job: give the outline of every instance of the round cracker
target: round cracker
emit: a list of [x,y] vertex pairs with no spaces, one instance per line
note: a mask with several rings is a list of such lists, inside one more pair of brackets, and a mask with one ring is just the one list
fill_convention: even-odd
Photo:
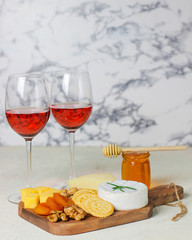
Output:
[[77,195],[72,198],[72,199],[76,205],[77,205],[86,211],[84,205],[84,203],[87,199],[92,198],[97,198],[99,197],[95,194],[90,192],[82,192],[82,193]]
[[79,191],[75,192],[72,198],[72,199],[74,202],[76,198],[80,195],[85,194],[83,193],[88,193],[92,194],[97,195],[97,191],[92,189],[80,189],[82,190],[77,190]]
[[96,217],[99,217],[104,218],[109,216],[114,212],[114,208],[112,204],[107,201],[103,200],[98,197],[96,198],[90,198],[85,201],[85,207],[90,214]]
[[91,189],[79,189],[78,191],[73,194],[76,195],[80,194],[84,192],[89,192],[95,194],[97,194],[97,190]]
[[85,211],[90,214],[89,210],[86,205],[87,200],[89,199],[89,200],[98,198],[98,196],[93,195],[91,196],[90,197],[85,199],[85,200],[81,202],[81,208]]

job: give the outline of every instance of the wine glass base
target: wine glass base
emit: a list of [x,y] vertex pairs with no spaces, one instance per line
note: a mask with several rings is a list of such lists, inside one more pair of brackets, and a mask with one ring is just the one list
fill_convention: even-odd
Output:
[[20,204],[19,203],[21,200],[21,198],[19,194],[15,193],[10,195],[9,195],[7,199],[10,203],[16,204]]
[[65,183],[58,183],[54,185],[53,188],[60,189],[58,190],[65,189],[69,189],[69,186]]

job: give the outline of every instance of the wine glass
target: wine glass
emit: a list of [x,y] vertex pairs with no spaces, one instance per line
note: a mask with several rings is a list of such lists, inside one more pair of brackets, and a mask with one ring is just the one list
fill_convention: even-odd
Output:
[[89,74],[87,71],[61,71],[54,73],[53,78],[51,100],[51,107],[52,113],[57,122],[68,131],[69,135],[70,157],[70,173],[69,180],[75,177],[74,151],[75,132],[87,121],[91,113],[92,109],[92,92]]
[[[22,136],[25,140],[26,144],[27,160],[27,187],[31,187],[32,160],[31,156],[32,144],[32,140],[45,126],[49,118],[50,113],[50,109],[48,100],[48,96],[43,75],[39,74],[20,74],[16,75],[10,75],[8,78],[6,90],[5,109],[7,119],[9,124],[15,132]],[[20,199],[20,196],[16,194],[13,194],[8,197],[8,201],[14,203],[18,203]]]

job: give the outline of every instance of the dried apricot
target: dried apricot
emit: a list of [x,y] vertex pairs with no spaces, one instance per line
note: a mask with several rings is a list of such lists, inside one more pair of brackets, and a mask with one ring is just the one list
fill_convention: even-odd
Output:
[[37,205],[34,210],[35,212],[36,213],[40,215],[49,215],[51,210],[45,203],[41,203]]
[[68,199],[66,207],[67,207],[71,206],[75,204],[73,200],[72,199]]
[[53,197],[48,197],[46,201],[46,205],[52,210],[56,211],[57,210],[63,210],[63,206],[62,205],[57,203],[54,199]]
[[63,207],[67,207],[73,205],[74,203],[72,200],[66,197],[61,195],[62,194],[56,193],[55,194],[54,192],[53,197],[56,203],[63,206]]

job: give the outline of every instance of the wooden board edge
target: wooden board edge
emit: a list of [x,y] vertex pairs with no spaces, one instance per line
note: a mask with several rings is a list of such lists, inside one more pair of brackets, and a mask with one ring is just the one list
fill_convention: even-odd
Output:
[[36,214],[32,214],[32,212],[27,209],[24,208],[24,206],[23,202],[19,202],[18,209],[18,215],[25,220],[44,230],[48,232],[50,232],[49,225],[45,224],[44,225],[45,219],[45,217],[40,216]]
[[[169,185],[160,185],[162,186],[158,186],[151,189],[150,188],[148,193],[149,199],[149,203],[154,206],[154,207],[163,205],[167,203],[172,203],[170,202],[178,201],[175,191],[175,189]],[[184,194],[184,190],[183,187],[176,185],[177,192],[180,199],[182,199]]]
[[[44,217],[39,216],[32,211],[27,209],[24,209],[23,204],[22,202],[19,203],[18,214],[19,216],[27,221],[48,232],[54,235],[72,235],[89,232],[120,225],[124,224],[138,221],[146,219],[151,217],[152,213],[153,207],[152,205],[148,205],[143,208],[135,210],[125,211],[115,211],[114,214],[106,218],[98,218],[91,216],[84,220],[80,221],[71,220],[67,222],[63,222],[53,223],[50,222]],[[89,225],[86,224],[88,223]]]

